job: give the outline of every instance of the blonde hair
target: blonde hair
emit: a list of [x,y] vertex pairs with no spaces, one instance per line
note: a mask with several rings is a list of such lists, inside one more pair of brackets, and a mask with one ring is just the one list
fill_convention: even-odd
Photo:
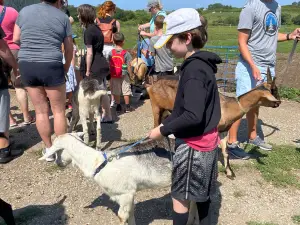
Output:
[[98,16],[101,18],[106,18],[107,15],[106,14],[110,12],[115,10],[116,9],[116,5],[111,1],[105,1],[100,7],[98,12]]

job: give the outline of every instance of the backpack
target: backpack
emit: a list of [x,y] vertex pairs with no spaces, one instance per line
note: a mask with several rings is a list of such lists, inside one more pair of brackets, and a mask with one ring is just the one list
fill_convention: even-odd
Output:
[[112,78],[122,78],[122,66],[124,63],[125,59],[125,55],[127,52],[126,50],[122,50],[122,52],[121,53],[117,53],[117,52],[114,48],[112,51],[112,56],[110,60],[110,73]]
[[98,25],[102,32],[104,37],[104,42],[105,44],[109,44],[113,43],[113,23],[117,20],[113,19],[110,23],[101,23],[99,19],[97,17],[96,21],[97,20]]

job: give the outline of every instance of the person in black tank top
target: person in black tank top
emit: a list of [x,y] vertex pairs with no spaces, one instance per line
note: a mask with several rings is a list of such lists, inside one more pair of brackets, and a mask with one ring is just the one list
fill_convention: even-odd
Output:
[[[105,57],[103,56],[104,38],[103,34],[97,24],[95,24],[96,14],[94,7],[88,4],[83,4],[78,7],[78,13],[81,24],[87,29],[84,32],[84,43],[87,49],[86,62],[86,71],[85,75],[92,78],[92,79],[96,79],[99,83],[100,87],[105,90],[107,89],[106,84],[106,77],[110,75],[109,65]],[[105,95],[102,100],[102,105],[103,113],[102,122],[112,122],[112,118],[110,108],[108,95]]]

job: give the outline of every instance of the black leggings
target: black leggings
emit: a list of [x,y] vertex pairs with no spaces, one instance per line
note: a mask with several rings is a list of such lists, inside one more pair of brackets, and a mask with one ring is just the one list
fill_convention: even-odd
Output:
[[[211,225],[212,223],[212,217],[213,213],[212,210],[211,201],[209,200],[206,202],[196,202],[197,206],[199,218],[199,224],[202,225]],[[189,216],[189,212],[181,214],[173,211],[173,225],[186,225],[188,221]]]
[[12,209],[11,205],[7,203],[0,198],[0,217],[2,217],[7,225],[15,225],[15,222]]

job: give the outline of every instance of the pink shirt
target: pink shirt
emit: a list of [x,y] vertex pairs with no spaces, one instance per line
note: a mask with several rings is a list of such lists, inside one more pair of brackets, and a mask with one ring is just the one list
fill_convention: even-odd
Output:
[[[6,35],[6,36],[4,39],[8,45],[10,49],[17,50],[21,49],[20,48],[19,46],[14,43],[13,42],[13,33],[15,24],[18,17],[18,13],[14,8],[10,7],[6,7],[6,12],[3,20],[1,26]],[[0,6],[0,13],[2,12],[3,8],[3,6]]]
[[183,139],[186,143],[187,145],[196,150],[199,151],[205,152],[212,151],[217,147],[220,142],[220,139],[219,134],[217,128],[213,129],[213,130],[202,135],[197,137],[187,138]]

